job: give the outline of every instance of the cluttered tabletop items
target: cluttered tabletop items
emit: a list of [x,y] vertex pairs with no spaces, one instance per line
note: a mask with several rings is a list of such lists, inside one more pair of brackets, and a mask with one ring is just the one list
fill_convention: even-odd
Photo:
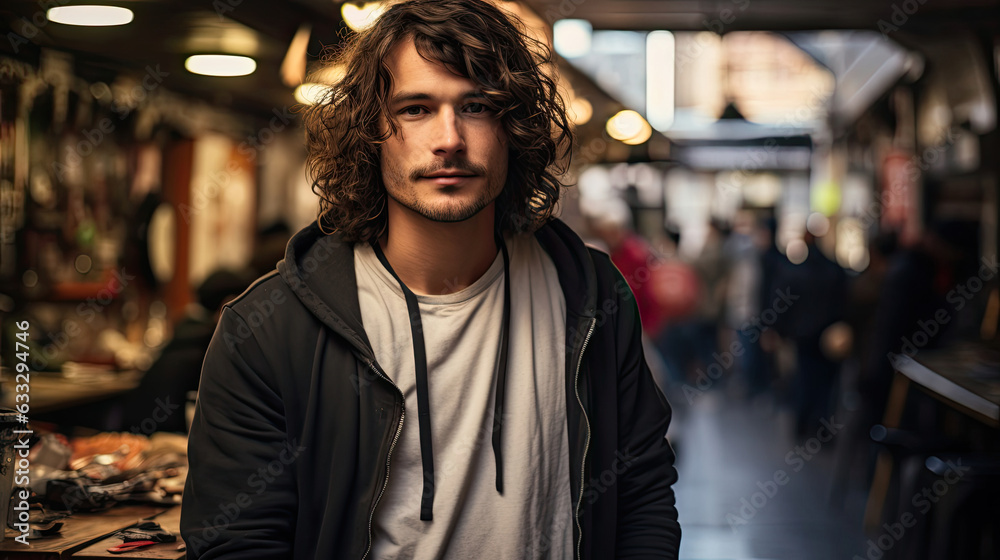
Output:
[[183,435],[156,433],[150,436],[128,433],[105,433],[69,439],[59,434],[20,434],[32,430],[5,417],[0,419],[3,448],[0,458],[8,468],[0,470],[0,511],[10,511],[10,517],[0,548],[0,557],[11,560],[48,558],[81,559],[121,557],[130,558],[180,559],[185,557],[185,546],[179,536],[180,498],[187,469],[185,451],[186,439]]

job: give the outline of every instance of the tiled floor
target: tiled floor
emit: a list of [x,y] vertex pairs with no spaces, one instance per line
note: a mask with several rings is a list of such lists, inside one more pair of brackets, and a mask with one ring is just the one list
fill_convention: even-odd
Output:
[[[847,495],[842,510],[828,506],[830,483],[836,438],[824,444],[814,456],[802,447],[797,455],[787,415],[773,412],[772,407],[728,402],[721,391],[699,396],[686,411],[680,411],[677,442],[679,481],[675,487],[679,517],[683,532],[680,557],[687,560],[748,559],[788,560],[851,560],[855,555],[864,556],[866,538],[862,536],[861,521],[865,495],[856,482]],[[818,441],[811,445],[815,452]]]

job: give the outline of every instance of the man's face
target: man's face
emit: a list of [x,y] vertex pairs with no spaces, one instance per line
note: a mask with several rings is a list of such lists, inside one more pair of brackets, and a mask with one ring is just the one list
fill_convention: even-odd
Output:
[[491,204],[503,189],[508,168],[507,145],[501,125],[474,82],[452,73],[442,64],[426,60],[419,55],[412,40],[408,39],[395,47],[385,61],[394,79],[388,107],[397,124],[397,130],[381,147],[382,178],[390,199],[430,220],[441,222],[456,222],[469,219]]

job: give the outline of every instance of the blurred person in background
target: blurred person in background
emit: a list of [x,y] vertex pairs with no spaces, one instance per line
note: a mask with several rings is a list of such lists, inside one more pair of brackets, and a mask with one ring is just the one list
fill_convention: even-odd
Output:
[[[869,264],[850,284],[845,319],[851,330],[851,342],[850,355],[845,365],[845,373],[848,377],[844,383],[852,409],[866,391],[863,381],[873,378],[868,369],[873,365],[868,359],[871,355],[876,338],[876,319],[884,292],[884,286],[889,267],[890,260],[897,248],[898,238],[894,231],[877,233],[868,244]],[[866,418],[865,423],[869,426],[881,419]],[[866,439],[868,428],[862,428]]]
[[656,241],[657,248],[632,229],[632,213],[626,202],[617,198],[611,198],[594,205],[585,215],[588,228],[600,241],[610,254],[612,261],[623,275],[636,299],[642,323],[644,353],[656,384],[671,403],[673,413],[669,437],[672,446],[677,452],[684,429],[682,423],[686,412],[684,386],[686,381],[679,356],[688,356],[690,352],[682,335],[674,336],[673,330],[677,324],[684,325],[691,317],[699,300],[699,286],[698,279],[692,268],[680,260],[677,254],[679,234],[668,232]]
[[682,385],[688,383],[686,367],[694,359],[686,337],[687,327],[697,310],[701,296],[700,280],[692,266],[681,259],[678,251],[680,236],[679,231],[667,229],[658,244],[658,254],[662,256],[659,264],[654,270],[650,281],[653,298],[659,307],[662,323],[654,343],[665,364],[668,379],[664,379],[661,386],[669,397],[674,394],[671,403],[685,401]]
[[843,319],[847,285],[847,274],[838,264],[827,257],[820,248],[813,233],[806,231],[803,238],[805,257],[798,265],[788,261],[776,272],[772,287],[773,293],[762,303],[774,309],[775,316],[774,329],[795,349],[795,363],[790,395],[792,408],[795,415],[795,436],[801,439],[812,437],[821,426],[821,421],[829,418],[833,410],[833,392],[840,367],[839,356],[833,356],[824,345],[824,336],[830,328]]
[[729,272],[729,259],[724,249],[730,234],[729,227],[714,218],[709,221],[707,237],[701,250],[693,265],[702,281],[703,293],[697,314],[700,325],[698,336],[701,360],[705,366],[713,361],[712,354],[718,346],[718,331],[723,319],[726,302],[726,295]]
[[699,256],[686,267],[697,280],[698,285],[691,295],[698,294],[691,300],[697,304],[689,315],[673,322],[658,339],[657,345],[667,361],[669,367],[677,373],[671,374],[693,383],[702,378],[710,365],[716,361],[719,334],[725,303],[728,266],[723,248],[726,234],[721,225],[713,220],[708,226],[708,234]]
[[[978,228],[973,224],[957,221],[938,220],[930,224],[916,244],[896,251],[888,260],[871,327],[870,343],[862,343],[861,367],[858,384],[864,421],[868,425],[882,421],[894,371],[889,354],[904,354],[912,356],[925,349],[936,348],[951,340],[963,321],[957,316],[959,311],[973,312],[976,306],[955,291],[956,286],[977,272]],[[945,312],[946,321],[939,321],[941,309]],[[968,322],[978,328],[978,317]],[[926,340],[923,344],[914,344],[915,340]],[[927,334],[923,339],[916,333]],[[921,322],[931,326],[923,328]]]
[[[622,274],[636,300],[642,326],[642,340],[647,363],[657,384],[668,398],[671,391],[667,363],[652,343],[653,337],[661,330],[664,319],[661,307],[655,299],[653,275],[660,264],[660,260],[648,242],[633,230],[633,215],[628,203],[616,197],[603,200],[590,211],[585,213],[585,219],[588,230],[598,241],[595,246],[608,252],[614,264]],[[676,419],[672,424],[676,432],[677,424]],[[675,451],[677,443],[673,440]]]
[[769,388],[769,381],[764,363],[765,359],[760,343],[761,331],[753,326],[762,309],[761,305],[763,277],[762,254],[767,248],[767,239],[761,236],[753,215],[742,211],[737,216],[735,227],[724,248],[729,263],[730,275],[727,285],[725,315],[727,324],[741,351],[740,355],[734,357],[742,382],[741,389],[745,398],[753,399]]
[[173,330],[173,336],[141,380],[139,386],[121,399],[122,412],[121,429],[149,435],[151,425],[156,431],[187,432],[184,410],[188,392],[197,391],[204,358],[216,328],[224,304],[236,297],[248,287],[253,278],[247,271],[218,270],[207,277],[196,290],[197,303],[191,304]]
[[260,276],[266,274],[275,268],[276,263],[284,257],[287,244],[291,237],[290,227],[283,221],[278,221],[258,231],[254,253],[249,266]]
[[[663,324],[655,340],[655,344],[667,367],[670,379],[674,382],[689,387],[696,382],[695,368],[708,366],[716,345],[717,325],[706,328],[704,319],[706,307],[713,307],[704,300],[713,297],[706,293],[707,285],[705,271],[698,268],[698,263],[689,263],[682,259],[678,251],[680,244],[680,232],[667,230],[666,243],[670,257],[665,259],[653,283],[656,300],[663,310]],[[706,346],[704,333],[707,329],[712,331],[711,340]],[[709,251],[719,250],[715,255],[721,263],[723,257],[720,246]],[[701,262],[702,266],[715,261],[714,257]]]
[[[572,138],[563,103],[546,69],[552,61],[547,47],[525,35],[522,25],[489,2],[473,0],[416,0],[393,4],[375,23],[352,38],[331,63],[345,66],[345,78],[331,86],[328,102],[315,105],[305,115],[310,176],[321,199],[320,218],[294,236],[278,269],[225,307],[205,363],[189,446],[189,469],[180,526],[190,558],[526,558],[677,558],[680,536],[672,484],[677,480],[673,452],[665,437],[671,412],[643,358],[639,311],[627,284],[606,254],[587,249],[577,235],[552,215],[562,187],[557,178]],[[232,503],[237,515],[220,514],[220,505]]]
[[852,472],[865,472],[858,479],[867,480],[867,454],[857,452],[870,446],[870,430],[873,424],[881,422],[881,418],[872,417],[874,410],[861,380],[870,377],[862,369],[871,365],[866,363],[875,339],[875,319],[882,295],[889,261],[896,249],[898,241],[896,233],[890,231],[876,234],[868,244],[869,265],[849,283],[845,320],[850,330],[850,346],[849,355],[842,370],[844,395],[841,400],[847,415],[844,436],[839,438],[836,444],[836,461],[830,497],[834,504],[842,505],[846,496],[844,487]]
[[644,334],[655,339],[663,323],[663,315],[653,293],[652,272],[660,260],[647,241],[632,230],[632,214],[627,204],[622,199],[610,198],[601,203],[599,211],[592,212],[587,218],[588,227],[605,245],[612,261],[622,274],[635,297],[638,307]]
[[[759,259],[760,265],[760,278],[758,304],[754,317],[760,319],[766,309],[771,308],[778,289],[774,282],[778,271],[788,263],[787,257],[777,247],[777,237],[778,223],[774,215],[759,221],[756,231],[756,244],[762,248]],[[741,333],[748,333],[750,340],[756,336],[760,352],[760,377],[774,392],[778,392],[775,386],[778,375],[778,350],[780,337],[771,326],[760,323],[760,328],[755,323],[748,327],[741,327]]]

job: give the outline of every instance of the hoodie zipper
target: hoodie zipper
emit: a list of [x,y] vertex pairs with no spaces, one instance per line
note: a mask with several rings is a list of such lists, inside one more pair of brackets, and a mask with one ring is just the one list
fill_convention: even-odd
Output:
[[574,387],[577,399],[582,411],[586,425],[587,433],[581,464],[580,491],[579,498],[576,509],[575,520],[578,528],[577,559],[582,560],[582,527],[580,521],[580,510],[585,484],[585,471],[586,457],[589,450],[589,445],[591,434],[589,419],[585,408],[580,397],[579,390],[579,375],[582,364],[584,354],[595,327],[596,319],[591,318],[587,334],[582,345],[579,358],[576,369],[574,383]]
[[400,419],[398,423],[395,435],[389,449],[386,460],[385,480],[382,487],[371,508],[369,517],[368,532],[369,544],[361,560],[365,560],[370,552],[373,545],[373,538],[372,527],[375,510],[388,484],[390,463],[392,452],[400,437],[405,415],[405,398],[399,389],[378,367],[373,360],[368,365],[380,376],[392,385],[399,394],[403,402],[403,406]]

